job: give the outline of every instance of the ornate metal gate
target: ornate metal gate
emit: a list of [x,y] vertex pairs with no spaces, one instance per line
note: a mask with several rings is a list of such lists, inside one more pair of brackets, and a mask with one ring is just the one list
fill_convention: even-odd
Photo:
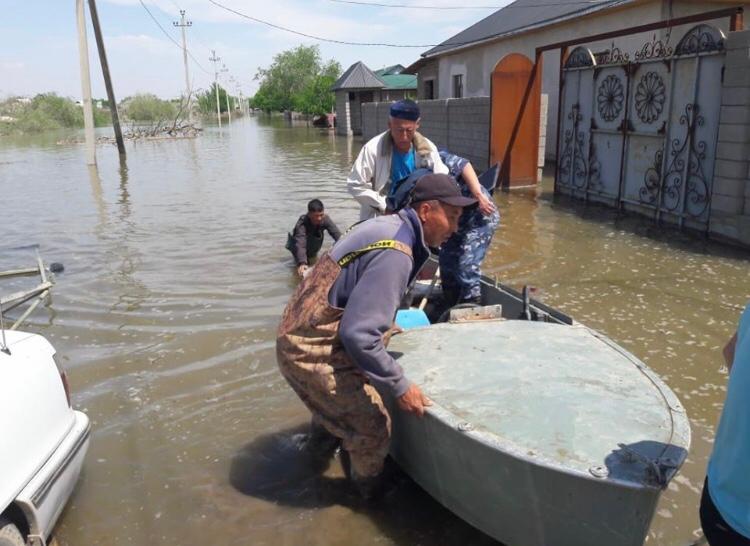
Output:
[[572,51],[564,65],[555,191],[652,214],[657,218],[701,228],[707,228],[710,212],[711,187],[720,112],[721,83],[724,60],[724,34],[710,25],[701,24],[687,32],[674,49],[656,37],[634,54],[634,59],[614,46],[595,57],[588,48],[578,47]]

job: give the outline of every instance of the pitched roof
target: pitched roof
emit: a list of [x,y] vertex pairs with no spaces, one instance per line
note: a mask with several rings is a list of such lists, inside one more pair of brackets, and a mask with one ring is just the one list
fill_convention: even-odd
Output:
[[[540,0],[517,0],[422,54],[422,57],[429,57],[441,54],[487,40],[494,39],[532,29],[541,27],[573,17],[577,17],[630,2],[631,0],[557,0],[553,2],[540,2]],[[414,64],[406,69],[412,72]]]
[[387,75],[397,75],[401,73],[405,68],[402,64],[397,64],[374,71],[375,74],[380,77]]
[[360,61],[349,67],[339,79],[335,82],[331,88],[332,91],[347,89],[369,89],[376,88],[378,89],[386,87],[385,83],[365,65]]
[[380,77],[386,85],[386,89],[417,89],[417,76],[409,74],[396,74],[392,75],[384,75]]

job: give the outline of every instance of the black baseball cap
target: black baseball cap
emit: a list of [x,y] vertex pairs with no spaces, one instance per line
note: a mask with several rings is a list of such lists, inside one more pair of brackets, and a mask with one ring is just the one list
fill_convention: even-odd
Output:
[[476,199],[462,196],[459,186],[455,179],[451,176],[447,174],[439,174],[431,173],[423,176],[417,181],[413,191],[412,204],[424,201],[434,200],[454,206],[465,207],[477,203]]

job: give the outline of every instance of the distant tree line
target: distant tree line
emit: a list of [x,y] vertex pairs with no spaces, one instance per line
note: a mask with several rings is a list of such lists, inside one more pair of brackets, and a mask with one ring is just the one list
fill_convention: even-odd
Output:
[[276,111],[294,111],[306,114],[322,114],[333,111],[334,103],[334,95],[330,89],[342,72],[340,64],[335,60],[322,61],[318,45],[302,46],[276,54],[270,67],[259,69],[255,77],[260,83],[259,89],[249,102],[250,106],[267,112]]
[[[341,73],[341,65],[332,59],[323,63],[318,46],[303,46],[276,54],[270,67],[259,69],[255,77],[260,83],[259,89],[249,101],[249,106],[268,112],[275,111],[294,111],[309,115],[324,114],[334,109],[334,94],[329,90]],[[51,92],[37,95],[33,98],[13,97],[0,101],[0,135],[15,133],[34,133],[48,130],[82,128],[84,124],[82,106],[71,99]],[[166,100],[149,93],[140,93],[123,99],[117,107],[123,122],[144,123],[155,123],[186,118],[187,111],[185,98]],[[229,95],[223,87],[214,82],[208,90],[198,91],[191,101],[193,107],[206,117],[216,113],[216,91],[218,87],[220,113],[227,112],[227,97],[231,108],[238,108],[239,104],[236,97]],[[94,100],[94,120],[96,126],[111,125],[111,119],[107,100]]]
[[[62,97],[52,92],[39,94],[32,98],[13,97],[0,101],[0,134],[25,133],[36,133],[49,130],[82,128],[84,126],[83,107],[70,98]],[[123,122],[144,123],[162,122],[180,117],[187,117],[182,108],[182,99],[165,100],[148,93],[141,93],[126,98],[119,102],[118,109]],[[111,117],[107,100],[93,100],[94,123],[97,127],[111,125]]]
[[[70,98],[61,97],[53,93],[41,93],[32,98],[13,97],[0,101],[0,134],[6,135],[13,133],[35,133],[48,130],[84,127],[83,108]],[[94,107],[94,120],[96,126],[104,126],[111,123],[108,109]]]

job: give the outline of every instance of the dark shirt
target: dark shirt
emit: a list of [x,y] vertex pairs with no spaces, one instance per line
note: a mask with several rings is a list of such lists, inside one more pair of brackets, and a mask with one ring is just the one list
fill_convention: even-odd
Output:
[[386,350],[381,337],[392,326],[397,310],[409,284],[429,256],[429,252],[423,240],[422,225],[413,209],[407,208],[396,214],[377,217],[359,224],[337,243],[331,251],[332,259],[337,260],[349,253],[382,239],[394,239],[412,247],[413,258],[397,250],[375,250],[365,253],[344,267],[330,290],[328,300],[332,306],[344,309],[338,333],[345,350],[363,372],[372,380],[388,386],[395,396],[401,396],[409,388],[409,381],[405,378],[402,368]]
[[332,238],[336,241],[340,238],[341,234],[338,228],[328,215],[324,215],[323,221],[320,226],[313,226],[307,214],[303,214],[298,220],[292,232],[293,246],[291,250],[295,259],[296,265],[308,264],[308,260],[316,255],[322,246],[324,231],[327,231]]

